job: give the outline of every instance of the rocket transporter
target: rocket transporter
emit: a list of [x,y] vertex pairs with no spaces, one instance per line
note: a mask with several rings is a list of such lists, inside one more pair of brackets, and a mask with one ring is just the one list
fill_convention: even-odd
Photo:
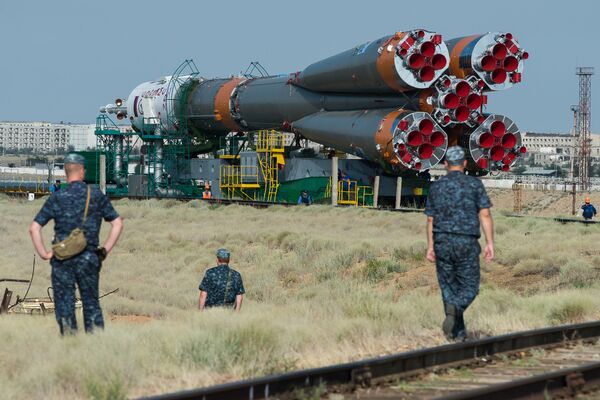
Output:
[[469,172],[480,174],[496,170],[507,171],[519,156],[527,150],[522,146],[521,132],[509,117],[483,112],[490,92],[507,89],[521,82],[524,61],[529,57],[511,34],[498,32],[462,37],[444,41],[440,34],[421,29],[399,32],[371,41],[310,65],[302,71],[284,75],[260,77],[234,77],[219,79],[194,78],[187,80],[172,76],[141,84],[133,90],[125,101],[120,100],[101,108],[101,113],[115,113],[118,119],[128,118],[136,132],[154,132],[159,143],[164,132],[185,125],[188,130],[201,131],[206,137],[219,138],[233,132],[248,132],[263,129],[272,129],[296,133],[306,139],[382,164],[389,171],[399,172],[409,169],[423,172],[443,160],[447,147],[456,144],[464,147],[469,157]]

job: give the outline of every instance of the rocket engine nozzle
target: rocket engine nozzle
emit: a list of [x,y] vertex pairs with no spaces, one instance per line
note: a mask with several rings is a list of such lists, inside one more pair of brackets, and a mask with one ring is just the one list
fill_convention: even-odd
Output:
[[488,170],[492,170],[508,171],[515,161],[520,156],[526,151],[522,143],[521,133],[515,123],[508,117],[496,114],[492,114],[487,116],[484,122],[479,126],[469,135],[468,142],[469,151],[472,159],[479,168]]
[[452,39],[447,42],[450,52],[450,64],[449,73],[458,77],[465,77],[471,75],[476,75],[485,82],[486,90],[501,90],[509,88],[520,81],[523,70],[523,61],[529,58],[529,53],[523,50],[511,33],[494,32],[482,35],[470,36]]
[[457,78],[453,76],[442,76],[436,83],[434,87],[435,92],[431,97],[430,101],[433,108],[432,113],[438,123],[445,127],[463,124],[472,127],[476,126],[479,122],[481,115],[480,108],[483,103],[482,86],[482,81],[474,76],[470,76],[465,79]]
[[438,164],[444,157],[448,144],[448,139],[447,135],[441,126],[428,113],[422,112],[414,112],[406,115],[399,121],[394,128],[393,137],[393,143],[394,151],[399,161],[404,167],[420,171],[426,170]]

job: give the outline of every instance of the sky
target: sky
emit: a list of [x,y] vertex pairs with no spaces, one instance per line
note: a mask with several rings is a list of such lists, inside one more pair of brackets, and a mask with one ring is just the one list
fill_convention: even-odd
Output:
[[[523,131],[548,132],[569,132],[572,126],[570,105],[578,103],[578,81],[575,71],[577,66],[597,67],[591,85],[600,96],[600,2],[592,0],[547,2],[535,0],[471,1],[404,1],[344,0],[260,1],[109,0],[95,1],[69,0],[0,1],[0,120],[10,120],[93,123],[101,106],[127,96],[139,83],[171,74],[184,59],[193,58],[202,77],[224,77],[244,71],[251,61],[258,61],[273,75],[301,70],[311,63],[396,31],[422,28],[439,32],[446,38],[496,31],[510,31],[530,55],[525,65],[522,83],[506,91],[490,93],[487,112],[504,114],[512,118]],[[600,102],[592,95],[592,131],[600,133]]]

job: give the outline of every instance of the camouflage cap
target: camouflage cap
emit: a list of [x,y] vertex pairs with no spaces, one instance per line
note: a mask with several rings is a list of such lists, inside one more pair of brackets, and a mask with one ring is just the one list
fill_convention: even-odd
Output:
[[216,251],[216,255],[218,259],[225,260],[229,260],[230,256],[230,251],[224,248],[221,248]]
[[66,164],[79,164],[85,166],[85,158],[79,154],[73,153],[71,153],[66,156],[65,155],[64,162]]
[[461,165],[465,159],[465,153],[462,147],[458,146],[453,146],[448,148],[445,156],[445,160],[451,165]]

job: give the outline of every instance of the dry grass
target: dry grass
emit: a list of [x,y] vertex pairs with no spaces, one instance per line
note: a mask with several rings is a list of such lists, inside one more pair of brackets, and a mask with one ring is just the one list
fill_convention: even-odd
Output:
[[[53,317],[0,316],[0,337],[4,338],[0,354],[0,393],[9,398],[124,398],[202,386],[247,377],[345,361],[444,343],[440,328],[442,309],[433,266],[425,261],[424,216],[418,215],[320,206],[258,210],[236,206],[209,208],[199,202],[153,201],[136,202],[123,200],[114,203],[126,220],[125,236],[102,270],[101,291],[120,290],[102,300],[108,328],[99,334],[60,338]],[[600,227],[557,224],[546,220],[505,217],[496,212],[498,261],[483,265],[481,293],[466,315],[468,325],[476,334],[490,334],[598,318],[600,303],[597,280],[600,263]],[[204,270],[214,263],[214,250],[224,245],[232,250],[232,264],[243,274],[247,297],[242,314],[236,316],[222,309],[200,314],[196,311],[197,287]],[[0,277],[29,278],[32,252],[26,227],[42,202],[27,203],[0,197],[1,220]],[[50,284],[48,263],[39,262],[31,295],[43,295]],[[11,283],[17,295],[26,288]],[[45,228],[47,242],[52,230]]]

